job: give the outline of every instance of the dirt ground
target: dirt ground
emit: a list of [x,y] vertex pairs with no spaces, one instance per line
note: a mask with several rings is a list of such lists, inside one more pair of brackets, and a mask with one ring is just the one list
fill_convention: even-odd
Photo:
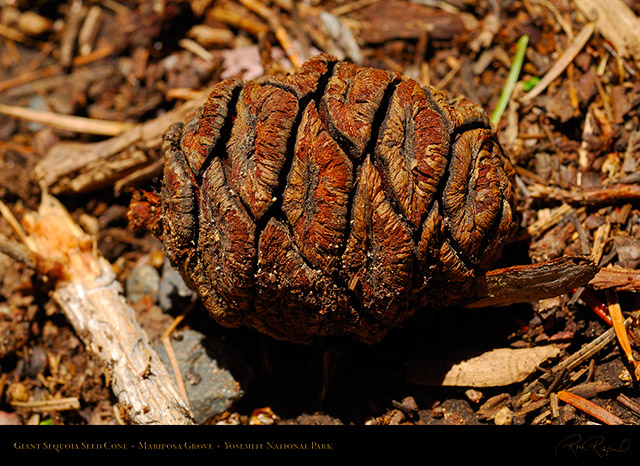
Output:
[[[198,424],[373,425],[524,425],[638,424],[640,417],[640,397],[637,382],[640,240],[639,179],[640,150],[639,1],[618,0],[610,18],[595,14],[592,0],[299,1],[218,0],[44,1],[0,0],[0,199],[17,219],[38,208],[43,188],[57,197],[94,240],[96,248],[111,264],[138,319],[155,346],[177,316],[185,315],[171,336],[174,343],[194,338],[218,373],[212,382],[196,370],[182,374],[188,387],[201,389]],[[306,346],[277,341],[246,328],[226,329],[213,323],[198,300],[183,289],[165,266],[160,243],[148,233],[136,233],[129,227],[127,213],[133,190],[159,191],[162,165],[158,141],[143,141],[93,160],[77,144],[97,144],[169,112],[226,77],[252,79],[267,73],[291,71],[306,58],[322,51],[362,65],[393,70],[455,95],[464,95],[487,110],[516,169],[521,225],[497,267],[536,264],[566,256],[587,256],[602,272],[583,286],[555,297],[501,307],[439,309],[420,312],[378,344],[366,345],[341,337],[319,339]],[[44,275],[17,252],[21,239],[5,215],[0,220],[0,424],[102,425],[126,423],[107,373],[51,297],[58,279]],[[446,383],[443,375],[455,364],[498,348],[510,350],[511,364],[531,367],[503,372],[502,362],[489,358],[489,368],[468,368],[462,378]],[[503,113],[494,115],[519,50],[525,50]],[[96,129],[89,126],[65,116],[81,116],[95,121]],[[536,360],[540,348],[554,350]],[[562,363],[577,353],[574,365]]]

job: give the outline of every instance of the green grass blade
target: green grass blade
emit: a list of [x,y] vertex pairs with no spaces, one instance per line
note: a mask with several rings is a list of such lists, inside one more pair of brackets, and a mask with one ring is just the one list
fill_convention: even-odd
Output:
[[526,35],[523,35],[518,42],[516,51],[510,71],[496,107],[491,117],[491,123],[496,126],[506,109],[520,74],[522,67],[527,46],[530,38]]

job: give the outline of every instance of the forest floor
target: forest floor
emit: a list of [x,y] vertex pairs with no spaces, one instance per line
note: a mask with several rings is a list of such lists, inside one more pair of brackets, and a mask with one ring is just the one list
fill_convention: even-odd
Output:
[[[583,0],[302,1],[214,0],[115,0],[31,2],[0,0],[0,198],[17,219],[38,208],[44,187],[59,199],[95,242],[97,249],[111,264],[143,328],[156,346],[178,316],[184,316],[170,335],[178,354],[183,347],[183,374],[198,424],[393,425],[540,425],[639,424],[640,402],[637,377],[640,243],[640,26],[640,2],[616,0],[608,15],[597,11],[598,2]],[[166,266],[160,243],[150,235],[131,231],[126,216],[133,189],[159,190],[163,166],[157,141],[145,141],[96,161],[76,144],[96,144],[166,114],[228,76],[246,79],[293,70],[307,58],[322,51],[362,65],[392,70],[455,95],[463,95],[486,109],[516,170],[521,225],[515,239],[508,245],[499,266],[533,264],[565,256],[585,255],[609,274],[572,292],[536,302],[480,309],[443,309],[420,313],[373,346],[340,337],[321,338],[306,346],[277,341],[246,328],[225,329],[212,322],[199,301],[184,291]],[[5,215],[0,220],[0,389],[0,424],[117,424],[125,422],[106,373],[51,297],[55,282],[9,254],[20,238]],[[554,349],[521,373],[506,372],[498,382],[479,376],[446,384],[435,373],[450,369],[453,363],[500,348],[514,350]],[[495,114],[519,48],[525,53],[504,113]],[[60,162],[60,153],[75,157],[72,168]],[[67,118],[78,115],[93,120],[94,126]],[[574,365],[562,363],[577,353]]]

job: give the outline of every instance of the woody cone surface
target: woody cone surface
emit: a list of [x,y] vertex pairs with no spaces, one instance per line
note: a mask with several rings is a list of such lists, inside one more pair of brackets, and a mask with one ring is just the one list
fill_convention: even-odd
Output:
[[463,98],[449,99],[443,92],[392,72],[356,66],[322,54],[307,61],[297,72],[283,77],[266,77],[258,81],[224,80],[213,88],[206,103],[183,123],[175,124],[167,131],[163,145],[165,164],[161,204],[162,239],[167,257],[200,296],[214,319],[224,326],[248,325],[277,338],[304,343],[316,336],[348,334],[369,344],[380,340],[391,327],[398,326],[418,309],[463,303],[477,276],[491,269],[501,252],[503,243],[516,229],[514,171],[497,141],[484,110]]

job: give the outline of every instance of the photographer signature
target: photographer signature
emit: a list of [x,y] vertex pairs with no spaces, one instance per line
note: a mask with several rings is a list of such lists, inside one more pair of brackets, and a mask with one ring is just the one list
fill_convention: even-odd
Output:
[[614,453],[622,453],[627,452],[630,448],[630,439],[622,439],[618,444],[608,444],[604,436],[592,436],[585,439],[579,434],[573,434],[563,439],[557,446],[555,452],[557,455],[563,451],[571,453],[576,457],[580,454],[594,454],[599,457],[606,457]]

